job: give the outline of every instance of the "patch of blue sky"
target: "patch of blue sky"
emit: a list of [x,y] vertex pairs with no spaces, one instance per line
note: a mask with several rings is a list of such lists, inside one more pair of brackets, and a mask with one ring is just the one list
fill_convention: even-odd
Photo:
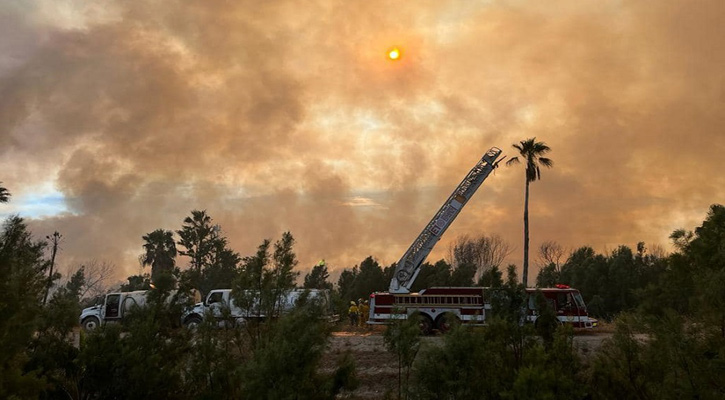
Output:
[[10,199],[10,202],[0,205],[0,219],[4,219],[11,215],[18,215],[25,218],[41,218],[54,216],[68,212],[65,196],[61,192],[53,191],[55,192],[31,193],[22,194],[17,196],[13,195]]

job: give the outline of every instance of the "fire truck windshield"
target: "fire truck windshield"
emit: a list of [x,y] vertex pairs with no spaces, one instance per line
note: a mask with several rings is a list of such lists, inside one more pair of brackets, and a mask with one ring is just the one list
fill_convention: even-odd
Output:
[[578,308],[585,308],[585,305],[580,293],[578,292],[574,292],[573,295],[575,302]]

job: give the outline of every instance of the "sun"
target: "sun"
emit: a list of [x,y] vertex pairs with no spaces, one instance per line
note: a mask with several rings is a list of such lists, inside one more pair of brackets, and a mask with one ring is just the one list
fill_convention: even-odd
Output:
[[401,55],[401,53],[400,49],[397,48],[399,47],[394,47],[388,51],[388,58],[392,60],[396,60],[400,59]]

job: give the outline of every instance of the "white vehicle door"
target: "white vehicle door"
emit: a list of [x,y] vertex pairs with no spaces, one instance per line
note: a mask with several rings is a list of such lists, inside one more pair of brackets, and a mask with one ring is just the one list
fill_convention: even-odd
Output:
[[120,319],[120,309],[121,293],[117,293],[113,294],[107,294],[103,309],[105,311],[102,313],[104,320],[116,320]]
[[222,314],[222,310],[227,304],[224,299],[224,293],[220,291],[213,291],[207,296],[206,306],[210,309],[212,313],[215,318],[221,318]]

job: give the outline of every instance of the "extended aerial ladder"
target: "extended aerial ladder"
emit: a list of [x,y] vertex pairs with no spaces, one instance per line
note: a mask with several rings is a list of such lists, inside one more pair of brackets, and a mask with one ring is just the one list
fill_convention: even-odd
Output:
[[409,293],[412,285],[420,271],[420,267],[442,235],[455,219],[463,207],[501,160],[495,161],[501,154],[501,149],[492,146],[483,156],[458,186],[412,244],[397,264],[389,289],[389,293]]

